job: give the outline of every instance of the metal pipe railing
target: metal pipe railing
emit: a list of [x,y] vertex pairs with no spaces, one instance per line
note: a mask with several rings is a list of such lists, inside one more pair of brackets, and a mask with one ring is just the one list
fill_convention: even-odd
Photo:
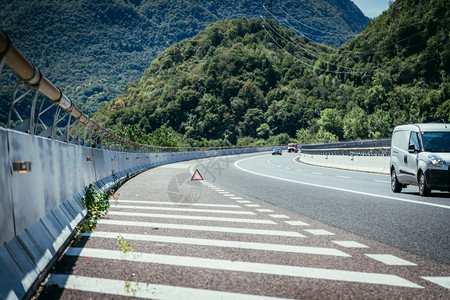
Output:
[[[40,71],[40,70],[24,57],[22,53],[14,46],[9,37],[4,31],[0,31],[0,60],[17,75],[19,79],[29,86],[36,89],[51,101],[62,109],[66,113],[87,126],[86,130],[88,129],[94,131],[96,137],[102,136],[126,145],[127,148],[131,148],[136,151],[142,150],[147,151],[158,151],[203,150],[210,150],[236,148],[243,148],[241,147],[172,147],[156,146],[137,143],[116,135],[101,126],[92,120],[77,107],[73,101],[63,94],[61,90],[52,84]],[[35,130],[29,130],[30,134],[35,134]],[[54,122],[53,128],[57,125]],[[34,115],[30,119],[34,119]]]

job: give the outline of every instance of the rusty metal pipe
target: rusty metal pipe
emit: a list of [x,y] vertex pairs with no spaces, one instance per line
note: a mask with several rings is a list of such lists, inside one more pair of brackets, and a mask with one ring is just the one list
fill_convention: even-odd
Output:
[[6,53],[11,44],[11,42],[9,38],[4,31],[0,31],[0,54],[2,55]]
[[33,64],[30,63],[12,44],[9,38],[4,31],[0,31],[0,53],[7,56],[6,65],[22,80],[26,82],[30,81],[35,75],[36,70]]
[[127,143],[136,146],[141,146],[152,147],[150,146],[132,142],[127,139],[118,136],[110,132],[96,123],[76,107],[77,106],[46,78],[41,73],[38,68],[37,68],[23,56],[21,52],[13,45],[8,35],[4,31],[0,31],[0,56],[6,56],[6,65],[25,83],[35,87],[51,101],[58,104],[67,113],[74,117],[87,126],[97,132],[99,131],[106,134],[112,138],[123,143]]

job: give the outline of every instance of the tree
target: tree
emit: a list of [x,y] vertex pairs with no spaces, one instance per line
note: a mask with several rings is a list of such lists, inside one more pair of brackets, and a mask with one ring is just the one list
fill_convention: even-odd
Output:
[[210,36],[211,44],[216,47],[217,46],[222,42],[223,36],[221,32],[219,32],[219,28],[214,26],[210,32]]
[[291,137],[287,134],[286,133],[282,133],[275,136],[272,136],[268,139],[267,143],[273,145],[286,145],[292,141]]
[[240,130],[241,136],[246,136],[257,137],[257,130],[260,125],[263,121],[264,119],[264,115],[263,113],[260,109],[256,108],[252,108],[254,109],[249,109],[244,116],[243,122],[241,122],[240,126]]
[[182,142],[181,135],[174,130],[170,127],[167,127],[165,124],[159,128],[151,133],[149,135],[149,140],[151,145],[159,146],[172,147],[178,147],[182,146]]
[[326,132],[330,133],[334,136],[339,140],[343,138],[343,134],[344,132],[343,127],[343,123],[339,109],[331,109],[329,108],[321,111],[320,118],[317,122],[321,131],[324,137]]
[[347,114],[345,116],[343,120],[344,139],[349,140],[353,140],[366,138],[368,133],[367,122],[367,116],[363,109],[357,106],[350,109],[352,110]]
[[310,131],[309,129],[303,128],[296,131],[296,138],[298,143],[301,144],[310,144],[315,142],[316,141],[314,136]]
[[379,85],[375,85],[368,89],[366,93],[365,102],[365,108],[368,113],[373,113],[375,110],[380,109],[382,104],[385,103],[386,92],[383,86]]
[[256,129],[257,137],[264,139],[267,139],[272,133],[272,132],[268,124],[267,123],[263,123]]
[[368,117],[368,119],[369,137],[375,139],[384,138],[389,137],[392,131],[391,119],[388,113],[384,111],[380,110],[377,110],[377,111]]
[[334,142],[338,142],[339,138],[334,134],[325,130],[321,129],[320,128],[316,136],[316,141],[320,143],[327,143]]
[[240,90],[237,96],[244,100],[246,107],[255,108],[265,109],[266,108],[265,101],[262,91],[252,82],[250,81],[246,81]]
[[149,137],[145,134],[144,130],[135,124],[133,125],[122,125],[116,129],[112,131],[115,134],[119,136],[127,139],[134,142],[144,144],[148,144],[149,142]]
[[442,120],[447,123],[450,122],[450,99],[448,99],[438,107],[436,112],[436,116],[438,120]]

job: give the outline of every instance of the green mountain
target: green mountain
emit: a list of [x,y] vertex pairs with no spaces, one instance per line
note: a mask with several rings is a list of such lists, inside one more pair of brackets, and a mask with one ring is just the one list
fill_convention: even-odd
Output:
[[[450,62],[450,37],[448,33],[450,29],[450,13],[448,0],[400,0],[394,2],[388,10],[375,20],[370,23],[368,27],[362,34],[346,43],[330,59],[336,66],[328,66],[331,70],[350,71],[347,77],[356,85],[368,88],[364,100],[356,99],[352,102],[370,113],[376,110],[389,111],[393,125],[409,122],[415,122],[450,121],[450,89],[449,84]],[[341,80],[345,75],[338,76]]]
[[[369,20],[350,0],[295,0],[275,1],[253,0],[224,0],[219,1],[197,0],[67,0],[44,1],[39,0],[10,0],[1,2],[0,13],[0,29],[7,32],[16,46],[57,86],[61,87],[65,94],[75,101],[79,107],[88,112],[95,111],[101,103],[109,101],[122,92],[126,84],[139,79],[155,57],[173,43],[192,37],[209,24],[221,20],[241,17],[258,18],[262,15],[268,18],[285,18],[291,22],[300,21],[296,26],[314,39],[331,44],[341,44],[347,40],[349,35],[357,34],[365,28]],[[5,86],[11,76],[5,75],[1,79],[3,85],[0,89],[0,123],[5,122],[11,96],[12,84]],[[344,35],[323,34],[323,32],[338,32]],[[23,109],[30,104],[20,103],[19,108]]]
[[173,45],[154,60],[141,79],[127,86],[123,94],[100,109],[94,117],[110,128],[132,128],[140,133],[141,138],[160,127],[171,128],[180,134],[184,143],[193,144],[200,140],[216,140],[217,144],[233,144],[237,142],[267,139],[271,142],[285,141],[295,137],[301,142],[327,141],[389,137],[394,125],[411,122],[450,121],[449,46],[448,26],[450,19],[446,0],[398,0],[382,16],[372,21],[363,33],[339,48],[315,44],[308,39],[297,36],[294,31],[270,21],[240,19],[223,21],[213,24],[193,38]]

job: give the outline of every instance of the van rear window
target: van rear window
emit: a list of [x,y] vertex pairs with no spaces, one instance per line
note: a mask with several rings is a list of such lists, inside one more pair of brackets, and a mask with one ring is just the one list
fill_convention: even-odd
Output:
[[410,132],[408,131],[395,131],[392,138],[393,146],[397,148],[403,149],[406,151],[408,146],[408,142],[410,137]]
[[423,132],[422,135],[422,140],[425,151],[430,152],[450,152],[450,132]]

